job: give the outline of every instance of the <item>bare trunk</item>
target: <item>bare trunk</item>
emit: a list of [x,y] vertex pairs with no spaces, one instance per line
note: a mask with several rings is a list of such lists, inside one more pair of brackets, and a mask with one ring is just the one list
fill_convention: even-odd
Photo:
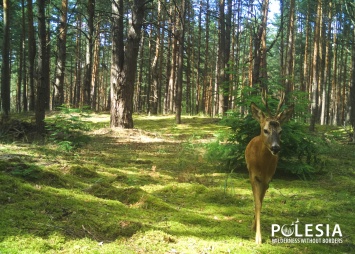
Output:
[[56,75],[54,89],[53,104],[53,108],[60,106],[64,103],[64,80],[66,60],[66,46],[67,24],[67,16],[68,0],[63,0],[62,3],[61,15],[59,28],[58,47],[58,57],[56,69]]
[[46,69],[47,63],[45,62],[47,58],[46,53],[47,55],[46,38],[46,31],[45,8],[45,0],[39,0],[37,4],[38,4],[38,36],[39,40],[38,53],[38,81],[37,92],[36,109],[35,114],[36,112],[36,120],[37,132],[40,134],[44,133],[45,129],[45,122],[44,124],[45,115],[46,85],[47,75],[49,75],[49,70]]
[[91,109],[94,110],[98,110],[97,103],[97,99],[99,79],[99,64],[100,58],[99,60],[100,52],[100,35],[99,30],[100,26],[98,21],[96,28],[97,34],[95,37],[93,51],[93,63],[91,79],[90,99],[91,105]]
[[260,87],[267,90],[267,72],[266,49],[266,32],[267,20],[269,0],[264,0],[262,6],[262,20],[259,25],[257,33],[254,39],[254,64],[252,80],[253,87]]
[[211,113],[211,105],[210,92],[212,92],[210,87],[210,83],[208,71],[209,63],[209,22],[210,18],[209,9],[209,0],[207,0],[206,3],[206,30],[205,49],[205,53],[204,69],[203,73],[204,77],[203,92],[203,97],[202,99],[204,108],[203,109],[204,113]]
[[34,112],[35,108],[35,80],[34,76],[35,72],[35,65],[36,49],[35,34],[33,22],[33,12],[32,1],[27,1],[28,23],[28,44],[29,66],[29,94],[30,92],[29,99],[29,110]]
[[166,113],[174,113],[175,86],[176,80],[176,72],[177,56],[178,50],[176,34],[177,30],[175,26],[176,24],[173,25],[173,27],[174,35],[172,39],[172,45],[171,52],[172,50],[170,69],[170,75],[168,85],[168,112]]
[[[352,141],[355,142],[355,44],[354,42],[352,45],[352,65],[351,76],[351,80],[350,85],[351,83],[350,92],[350,116],[350,121],[353,128]],[[353,42],[355,41],[355,30],[353,30],[353,36],[352,34]]]
[[291,0],[289,12],[289,20],[288,31],[287,52],[287,57],[285,78],[286,78],[285,86],[285,90],[286,94],[292,91],[293,89],[293,81],[294,71],[293,64],[294,60],[293,56],[294,42],[294,37],[295,9],[295,0]]
[[82,66],[81,55],[81,34],[80,30],[82,25],[81,16],[82,15],[78,14],[77,19],[77,33],[76,37],[75,56],[75,69],[74,80],[75,78],[74,99],[73,104],[77,107],[81,106],[81,97],[82,99],[81,93],[81,89],[82,79],[81,81],[82,75],[82,69],[81,64]]
[[134,84],[136,76],[137,64],[141,31],[145,10],[145,1],[143,0],[130,1],[131,11],[132,9],[131,16],[130,26],[128,29],[128,34],[126,47],[124,47],[123,40],[123,0],[113,1],[112,7],[113,9],[113,32],[112,55],[111,78],[111,127],[133,128],[133,106]]
[[151,113],[153,114],[157,114],[158,112],[158,92],[160,85],[161,80],[160,82],[159,69],[162,67],[159,64],[161,46],[160,37],[161,37],[160,32],[160,26],[161,6],[161,2],[160,0],[158,1],[157,20],[158,24],[159,24],[157,28],[156,35],[155,53],[152,64],[152,68],[151,72],[152,74],[151,81],[151,88],[149,108]]
[[[24,0],[21,0],[22,17],[22,21],[21,34],[19,46],[19,63],[18,74],[16,100],[16,106],[17,112],[21,112],[22,108],[22,91],[23,93],[22,86],[22,82],[26,80],[23,76],[25,76],[25,72],[26,68],[24,68],[25,58],[25,53],[24,55],[25,47],[25,16],[24,18],[25,13],[24,8],[25,8],[24,4]],[[25,85],[24,83],[24,87],[25,89]]]
[[95,0],[88,0],[87,6],[88,18],[88,33],[87,37],[86,56],[85,74],[84,78],[83,89],[83,104],[86,106],[91,107],[91,99],[90,94],[92,77],[93,59],[93,46],[94,28],[94,24],[95,4]]
[[176,111],[175,118],[177,124],[181,124],[182,103],[182,99],[183,77],[183,67],[184,45],[185,24],[186,8],[186,4],[185,0],[182,0],[181,5],[181,7],[179,13],[179,20],[180,18],[179,24],[178,43],[179,43],[178,48],[178,58],[177,73],[176,90],[175,107]]
[[225,77],[225,58],[226,36],[226,31],[225,26],[226,28],[225,19],[225,0],[219,0],[219,17],[218,22],[219,32],[218,53],[218,57],[217,61],[218,65],[217,78],[217,83],[218,87],[216,92],[218,93],[218,114],[224,114],[224,88],[226,80]]
[[4,32],[3,37],[2,60],[1,87],[1,94],[2,110],[3,114],[7,117],[9,113],[10,109],[10,0],[3,0],[3,28]]
[[327,120],[328,116],[326,113],[326,105],[328,104],[326,90],[328,79],[328,71],[330,70],[329,65],[329,50],[330,46],[331,30],[332,10],[332,4],[331,2],[329,3],[328,16],[327,37],[325,41],[325,55],[324,74],[322,88],[322,102],[321,113],[320,124],[323,125],[327,123],[328,122]]
[[318,62],[318,58],[320,34],[321,18],[322,8],[322,4],[321,0],[318,0],[317,9],[317,17],[315,26],[314,43],[313,50],[312,71],[312,75],[311,96],[311,118],[309,130],[311,131],[315,131],[315,125],[317,117],[318,109],[318,75],[318,69],[319,71]]
[[[338,120],[338,116],[337,111],[338,111],[337,106],[337,83],[336,85],[337,79],[337,61],[338,57],[337,55],[338,51],[337,42],[337,38],[336,33],[333,33],[333,67],[332,65],[333,74],[331,80],[331,113],[330,111],[331,117],[331,124],[333,125],[337,125]],[[334,32],[336,28],[334,26]]]
[[[23,80],[23,84],[22,101],[23,109],[26,113],[28,111],[28,107],[27,90],[27,68],[23,68],[22,78]],[[26,48],[25,42],[26,34],[26,29],[25,10],[25,5],[24,0],[22,0],[22,30],[23,34],[22,45],[23,62],[26,63],[26,52],[25,48]]]

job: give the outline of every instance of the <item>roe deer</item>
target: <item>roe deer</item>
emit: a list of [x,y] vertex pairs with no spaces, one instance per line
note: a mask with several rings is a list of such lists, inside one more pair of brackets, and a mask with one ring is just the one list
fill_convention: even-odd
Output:
[[255,208],[255,215],[253,224],[253,228],[256,232],[255,240],[256,244],[262,244],[260,219],[262,203],[270,182],[275,172],[278,160],[278,154],[281,148],[280,143],[281,125],[288,120],[289,120],[294,110],[294,105],[292,105],[281,113],[279,112],[284,102],[284,93],[281,97],[277,109],[276,114],[272,115],[268,107],[266,95],[264,91],[262,98],[262,100],[269,114],[266,114],[253,103],[251,103],[251,111],[254,118],[260,123],[261,131],[260,135],[253,138],[246,147],[245,153],[245,157],[253,192]]

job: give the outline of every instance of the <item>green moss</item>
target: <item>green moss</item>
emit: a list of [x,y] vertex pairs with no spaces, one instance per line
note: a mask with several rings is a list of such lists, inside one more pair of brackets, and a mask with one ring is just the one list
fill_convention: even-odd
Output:
[[[353,217],[355,176],[353,147],[338,142],[343,132],[336,129],[324,130],[332,133],[332,149],[321,154],[326,161],[323,174],[315,176],[312,180],[304,181],[279,174],[272,182],[264,200],[261,221],[264,244],[258,247],[254,243],[254,232],[250,230],[253,218],[253,199],[247,171],[229,174],[221,173],[220,166],[204,160],[205,143],[212,141],[216,132],[220,129],[215,119],[199,117],[183,117],[183,125],[175,125],[173,116],[155,117],[139,116],[135,118],[136,130],[109,131],[101,128],[108,125],[109,116],[92,114],[85,117],[86,125],[97,132],[90,133],[90,142],[79,147],[73,152],[58,151],[56,144],[3,144],[0,148],[0,253],[239,253],[353,253],[355,248],[355,237],[353,231]],[[288,224],[298,219],[303,223],[339,223],[343,233],[343,244],[273,244],[270,239],[271,223]]]
[[86,167],[85,167],[78,165],[72,165],[69,170],[70,174],[74,175],[75,176],[83,177],[88,178],[94,178],[99,176],[98,173],[93,170]]

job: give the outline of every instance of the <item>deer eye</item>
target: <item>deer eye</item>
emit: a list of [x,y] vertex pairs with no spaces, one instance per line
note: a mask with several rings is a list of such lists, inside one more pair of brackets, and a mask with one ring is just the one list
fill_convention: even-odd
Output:
[[264,129],[264,134],[268,135],[270,132],[266,129]]

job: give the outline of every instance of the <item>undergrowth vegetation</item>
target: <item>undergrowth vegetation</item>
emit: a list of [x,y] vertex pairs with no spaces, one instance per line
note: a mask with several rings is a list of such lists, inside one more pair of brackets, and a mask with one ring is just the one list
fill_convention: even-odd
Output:
[[46,118],[46,124],[47,136],[50,142],[57,144],[59,150],[66,151],[68,152],[76,148],[89,141],[89,135],[83,135],[83,131],[88,131],[91,129],[90,122],[84,120],[90,116],[90,111],[81,109],[73,109],[66,106],[60,106],[58,111],[52,117]]
[[[323,167],[320,157],[321,151],[328,148],[329,144],[322,138],[309,132],[306,125],[298,121],[291,121],[282,126],[282,148],[278,167],[280,172],[296,175],[304,179],[311,177],[316,173],[322,171]],[[217,133],[217,139],[207,146],[208,152],[208,157],[210,161],[218,161],[227,171],[240,170],[244,170],[246,166],[245,164],[244,153],[247,145],[252,138],[260,134],[260,124],[249,115],[243,116],[237,112],[231,112],[221,121],[221,125],[229,127],[228,129],[224,129]]]
[[[322,150],[327,149],[328,145],[324,138],[316,135],[308,131],[308,127],[305,123],[308,116],[302,112],[306,112],[305,105],[299,102],[302,98],[303,94],[294,94],[294,100],[297,100],[293,119],[282,126],[282,140],[280,161],[278,167],[278,173],[292,174],[304,179],[312,177],[316,173],[322,171],[324,163],[322,163],[319,156]],[[216,141],[208,145],[208,158],[212,161],[217,160],[226,171],[243,170],[246,168],[244,156],[244,152],[247,145],[252,138],[260,134],[260,125],[248,112],[231,111],[221,120],[220,124],[229,128],[222,128],[217,135]],[[250,96],[243,96],[248,99],[242,101],[236,102],[245,109],[249,108],[251,102],[260,102],[260,95]],[[269,98],[269,103],[275,109],[278,101],[274,98]],[[248,88],[244,93],[250,93],[253,91]]]
[[[40,142],[30,139],[17,139],[2,138],[0,149],[0,253],[247,253],[353,253],[355,249],[353,227],[355,172],[353,166],[355,155],[353,146],[339,143],[344,135],[340,129],[325,130],[317,137],[329,139],[329,145],[316,158],[324,162],[321,174],[314,174],[312,179],[304,180],[280,176],[271,183],[263,205],[262,226],[264,244],[260,246],[254,245],[254,233],[250,229],[253,218],[253,201],[246,168],[231,173],[224,170],[217,160],[207,160],[214,155],[205,151],[211,142],[216,144],[216,132],[230,133],[230,127],[222,126],[217,119],[198,117],[184,117],[181,125],[174,124],[174,118],[170,116],[153,117],[135,116],[135,130],[109,129],[109,116],[63,109],[61,113],[47,117],[47,138]],[[289,224],[297,219],[303,224],[339,224],[343,235],[341,244],[294,244],[290,243],[276,244],[271,241],[271,224]],[[301,153],[301,161],[314,160]],[[285,129],[284,140],[289,137]],[[215,153],[214,157],[222,157],[220,153]],[[66,146],[63,141],[69,142]]]

